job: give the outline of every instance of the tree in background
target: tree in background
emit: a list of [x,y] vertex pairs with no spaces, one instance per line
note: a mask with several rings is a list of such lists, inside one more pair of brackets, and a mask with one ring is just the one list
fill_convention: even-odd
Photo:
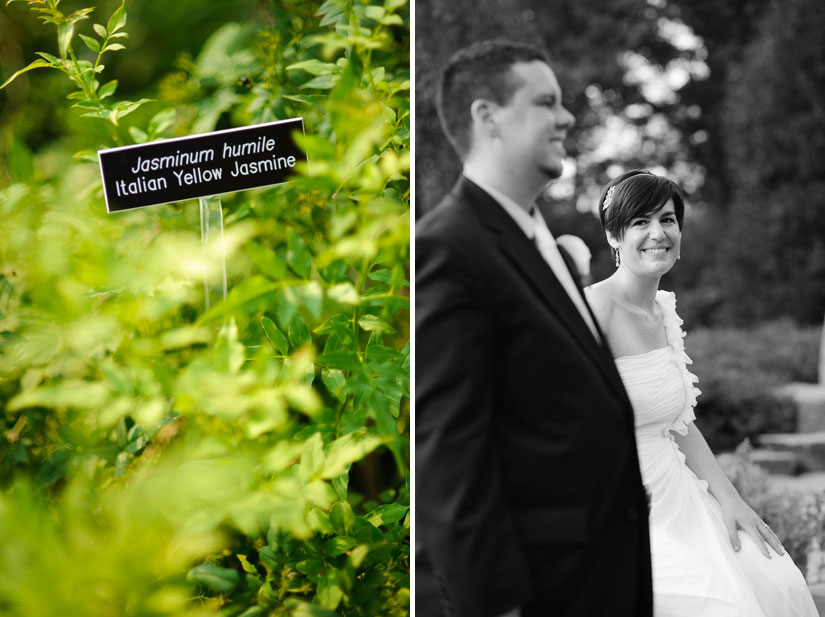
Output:
[[773,3],[760,21],[757,36],[744,48],[740,61],[730,73],[723,116],[727,169],[733,196],[727,227],[720,234],[722,250],[717,280],[741,301],[725,305],[730,317],[747,322],[786,315],[804,323],[821,323],[825,300],[825,44],[820,34],[825,26],[825,6],[814,0],[794,0]]

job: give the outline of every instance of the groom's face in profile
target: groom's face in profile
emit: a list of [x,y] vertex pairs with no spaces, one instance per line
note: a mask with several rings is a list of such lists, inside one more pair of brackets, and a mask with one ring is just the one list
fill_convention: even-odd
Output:
[[515,63],[510,70],[510,78],[515,89],[507,104],[499,106],[495,113],[500,151],[501,163],[511,169],[517,177],[542,177],[545,181],[560,176],[565,152],[563,142],[574,123],[574,117],[562,104],[562,94],[554,72],[546,63],[537,61]]

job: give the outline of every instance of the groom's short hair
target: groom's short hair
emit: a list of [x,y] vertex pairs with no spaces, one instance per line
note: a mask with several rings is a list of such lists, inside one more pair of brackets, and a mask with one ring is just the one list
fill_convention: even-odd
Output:
[[521,84],[520,79],[509,70],[517,63],[539,61],[550,64],[548,54],[536,46],[501,40],[492,40],[474,44],[455,53],[444,69],[436,101],[442,128],[461,159],[465,158],[470,149],[472,120],[470,110],[473,101],[483,97],[504,106]]

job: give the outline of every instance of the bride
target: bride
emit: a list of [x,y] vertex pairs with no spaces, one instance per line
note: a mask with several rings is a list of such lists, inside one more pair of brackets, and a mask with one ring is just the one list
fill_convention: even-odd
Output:
[[645,171],[631,171],[608,183],[600,199],[600,218],[616,260],[617,270],[612,276],[586,289],[587,296],[605,334],[634,409],[637,444],[643,479],[651,496],[650,527],[655,617],[817,617],[818,613],[804,579],[772,531],[744,501],[725,476],[694,421],[693,407],[700,392],[694,385],[696,377],[688,371],[680,319],[675,311],[675,294],[658,289],[660,280],[679,259],[684,205],[681,191],[672,181]]

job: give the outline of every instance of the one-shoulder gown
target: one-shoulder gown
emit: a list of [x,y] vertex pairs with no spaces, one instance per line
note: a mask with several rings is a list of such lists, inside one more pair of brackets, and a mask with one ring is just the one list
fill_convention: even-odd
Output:
[[687,368],[691,361],[684,351],[682,323],[676,312],[673,292],[658,291],[656,299],[662,309],[668,346],[644,354],[617,358],[616,363],[634,409],[637,445],[643,480],[651,496],[650,527],[655,617],[819,617],[802,574],[787,554],[780,557],[770,547],[771,559],[765,557],[750,536],[740,530],[741,551],[733,551],[722,517],[719,504],[709,492],[707,484],[690,471],[672,433],[686,434],[690,423],[695,419],[693,410],[699,390],[695,386],[697,379]]

